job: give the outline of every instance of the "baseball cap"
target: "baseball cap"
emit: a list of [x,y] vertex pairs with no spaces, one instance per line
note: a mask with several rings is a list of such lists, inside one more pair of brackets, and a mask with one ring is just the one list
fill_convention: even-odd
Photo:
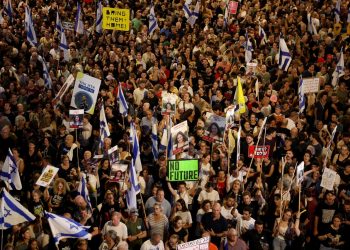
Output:
[[135,208],[131,208],[129,212],[130,215],[137,215],[138,217],[139,214],[137,209]]

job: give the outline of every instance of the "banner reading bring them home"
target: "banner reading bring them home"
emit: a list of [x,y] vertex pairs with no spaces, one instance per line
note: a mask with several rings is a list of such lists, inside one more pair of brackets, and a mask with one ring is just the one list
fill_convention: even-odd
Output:
[[120,9],[116,8],[104,7],[102,11],[103,13],[102,28],[105,29],[114,30],[129,31],[130,29],[130,9]]

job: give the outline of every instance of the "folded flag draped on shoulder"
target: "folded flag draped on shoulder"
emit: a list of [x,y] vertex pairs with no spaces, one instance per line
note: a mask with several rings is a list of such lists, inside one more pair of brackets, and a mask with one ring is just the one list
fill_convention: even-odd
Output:
[[64,31],[59,15],[58,11],[57,10],[56,17],[56,21],[55,30],[59,33],[57,34],[61,34],[61,32],[65,32]]
[[0,172],[0,178],[9,184],[10,189],[15,190],[21,190],[22,186],[18,169],[15,158],[14,157],[11,150],[9,148],[7,156]]
[[82,176],[78,187],[78,190],[77,190],[80,195],[84,198],[88,205],[91,210],[92,210],[91,202],[90,199],[89,194],[84,176]]
[[69,60],[69,56],[68,45],[64,30],[63,31],[62,33],[61,31],[61,35],[59,47],[62,51],[63,49],[64,59],[64,60],[68,62]]
[[340,22],[340,14],[341,0],[337,0],[335,10],[334,8],[335,18],[335,22],[338,23]]
[[81,6],[79,2],[77,2],[77,11],[75,21],[75,30],[76,34],[83,34],[84,30],[84,27],[82,19]]
[[102,32],[102,3],[100,0],[97,5],[96,16],[96,22],[95,26],[96,25],[95,29],[97,33],[101,34]]
[[101,108],[99,117],[100,125],[100,141],[99,148],[103,149],[104,139],[111,135],[110,134],[110,133],[108,125],[105,114],[104,105],[102,105]]
[[66,218],[52,213],[46,212],[45,211],[45,215],[48,220],[52,233],[56,245],[58,245],[61,239],[70,238],[88,239],[89,241],[91,238],[91,234],[87,231],[89,227],[86,227],[71,219]]
[[292,60],[292,58],[286,43],[284,39],[285,38],[280,37],[279,46],[279,50],[278,59],[279,69],[282,69],[283,71],[287,71]]
[[4,189],[3,189],[1,193],[0,217],[0,229],[7,229],[24,222],[29,222],[34,221],[36,217],[31,213],[17,201]]
[[190,7],[189,7],[192,2],[192,0],[186,0],[184,4],[183,9],[185,16],[187,19],[191,16],[191,12]]
[[344,61],[343,48],[341,48],[339,61],[338,62],[336,66],[335,70],[332,75],[332,84],[334,87],[337,86],[339,78],[344,75],[345,71]]
[[12,24],[13,18],[13,12],[11,0],[4,0],[4,10],[8,17],[9,17],[9,20]]
[[150,36],[158,27],[157,19],[155,14],[153,2],[152,0],[151,5],[149,19],[149,28],[148,30]]
[[305,109],[305,97],[303,89],[303,81],[302,76],[300,76],[299,85],[298,93],[299,97],[299,114],[303,113]]
[[152,151],[154,158],[155,162],[158,158],[158,153],[159,155],[158,148],[158,143],[157,128],[157,124],[153,124],[152,127],[151,139],[152,141]]
[[119,105],[119,110],[120,114],[124,115],[122,116],[127,116],[128,112],[128,105],[124,96],[123,90],[121,85],[119,82],[118,91],[118,95],[117,97]]
[[194,11],[193,11],[187,21],[188,21],[188,22],[191,26],[192,27],[193,27],[195,23],[199,16],[200,6],[200,1],[197,1]]
[[27,5],[25,8],[25,28],[27,35],[27,39],[30,44],[30,45],[34,47],[38,45],[38,43],[35,31],[33,22],[30,8]]
[[245,38],[246,36],[245,49],[245,62],[248,63],[252,60],[253,52],[253,48],[252,44],[249,39],[248,32],[246,32]]

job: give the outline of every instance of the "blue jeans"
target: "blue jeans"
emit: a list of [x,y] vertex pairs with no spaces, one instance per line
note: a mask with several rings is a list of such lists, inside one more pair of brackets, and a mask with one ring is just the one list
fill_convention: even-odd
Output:
[[287,245],[285,240],[278,237],[275,237],[273,240],[273,250],[283,250],[285,249]]

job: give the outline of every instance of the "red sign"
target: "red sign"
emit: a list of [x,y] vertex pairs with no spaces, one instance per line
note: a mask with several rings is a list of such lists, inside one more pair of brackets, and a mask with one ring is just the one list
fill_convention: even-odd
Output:
[[257,146],[256,153],[255,150],[255,145],[250,145],[248,149],[248,157],[251,158],[253,157],[255,151],[255,155],[254,158],[268,158],[269,154],[270,147],[269,145],[261,146]]
[[231,2],[230,0],[229,5],[230,14],[234,14],[234,16],[237,12],[238,6],[238,2],[232,1]]

